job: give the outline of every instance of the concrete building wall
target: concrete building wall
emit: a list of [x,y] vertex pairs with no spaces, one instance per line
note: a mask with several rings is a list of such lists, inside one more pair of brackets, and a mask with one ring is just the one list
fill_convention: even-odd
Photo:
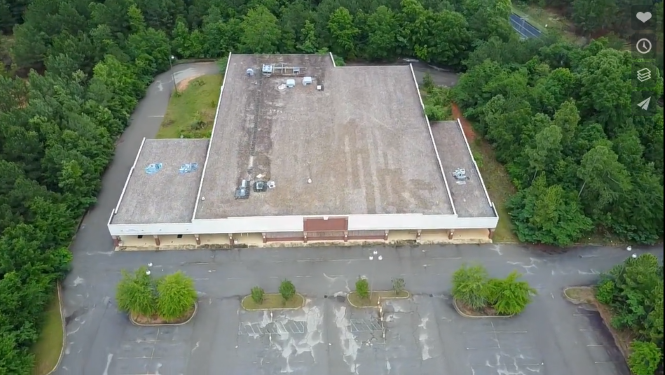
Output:
[[[236,217],[221,219],[200,220],[196,219],[190,223],[129,224],[111,224],[110,219],[108,225],[109,231],[112,236],[140,235],[167,235],[245,233],[270,233],[301,232],[305,230],[304,222],[309,216]],[[469,229],[495,229],[498,222],[498,217],[459,217],[455,215],[391,214],[387,215],[346,215],[348,225],[346,230],[351,231],[408,230]],[[331,222],[337,217],[330,217]],[[316,220],[321,217],[311,217]],[[343,230],[340,226],[339,230]]]

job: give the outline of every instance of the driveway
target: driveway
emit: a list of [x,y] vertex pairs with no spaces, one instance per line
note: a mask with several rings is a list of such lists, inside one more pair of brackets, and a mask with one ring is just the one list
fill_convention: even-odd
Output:
[[[63,283],[67,341],[64,356],[56,374],[80,375],[181,374],[272,374],[286,372],[298,374],[432,374],[436,373],[467,374],[613,374],[623,374],[622,365],[616,365],[616,351],[598,326],[594,313],[580,310],[560,297],[563,286],[591,283],[599,273],[626,258],[625,250],[608,248],[582,248],[558,255],[545,255],[517,245],[475,245],[379,248],[384,259],[379,263],[367,260],[368,248],[305,248],[136,252],[115,252],[105,223],[118,199],[142,138],[156,135],[173,84],[171,72],[158,76],[133,115],[132,123],[118,143],[116,155],[104,177],[97,205],[87,214],[72,246],[74,258],[72,271]],[[142,328],[132,326],[125,315],[118,313],[113,299],[121,269],[132,269],[151,262],[154,275],[182,270],[195,279],[200,298],[198,314],[190,324],[178,327]],[[511,320],[464,320],[453,312],[448,298],[450,274],[465,262],[481,262],[494,275],[501,276],[516,268],[541,292],[525,313]],[[415,298],[387,305],[386,337],[377,334],[377,318],[372,311],[350,309],[344,299],[360,275],[368,276],[374,289],[389,289],[392,277],[402,277]],[[239,300],[256,284],[274,293],[280,280],[288,277],[308,299],[305,310],[270,315],[242,311]],[[176,66],[176,82],[198,72],[216,73],[217,67],[208,63]],[[662,254],[662,248],[638,250]]]

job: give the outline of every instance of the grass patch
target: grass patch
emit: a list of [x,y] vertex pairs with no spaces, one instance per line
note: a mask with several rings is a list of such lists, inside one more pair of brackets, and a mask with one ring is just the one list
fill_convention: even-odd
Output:
[[497,161],[494,155],[494,151],[489,143],[477,137],[475,141],[468,143],[471,149],[488,192],[499,216],[499,221],[493,237],[493,242],[515,243],[519,241],[514,232],[513,227],[506,205],[507,202],[516,191],[504,166]]
[[179,84],[179,94],[174,93],[171,98],[164,118],[156,138],[160,139],[169,138],[210,138],[222,81],[222,74],[202,76]]
[[63,347],[63,334],[62,320],[60,306],[60,302],[56,291],[52,300],[45,313],[45,321],[39,336],[38,340],[32,348],[32,352],[35,356],[35,366],[33,370],[33,375],[44,375],[52,371],[57,364]]
[[512,12],[523,18],[542,32],[553,30],[559,32],[568,41],[579,44],[583,44],[585,39],[575,33],[575,27],[572,22],[552,9],[542,8],[532,4],[518,3],[512,3]]
[[258,304],[249,296],[244,297],[241,302],[241,306],[246,310],[268,310],[291,309],[301,308],[304,304],[304,298],[301,294],[297,293],[289,300],[285,301],[280,294],[273,294],[265,293],[263,303]]
[[592,287],[582,286],[584,287],[570,287],[565,289],[564,293],[566,297],[579,303],[595,304],[594,291]]
[[394,299],[399,299],[408,298],[411,294],[407,291],[401,291],[399,294],[394,291],[374,291],[370,293],[370,298],[362,298],[355,292],[350,292],[347,298],[349,302],[352,306],[359,307],[377,307],[381,300]]

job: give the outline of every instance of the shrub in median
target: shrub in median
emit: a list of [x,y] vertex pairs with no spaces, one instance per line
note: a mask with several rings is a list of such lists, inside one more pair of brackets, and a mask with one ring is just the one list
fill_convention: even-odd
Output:
[[490,279],[487,285],[487,303],[493,307],[497,314],[502,315],[513,315],[521,313],[531,301],[531,296],[537,293],[535,289],[531,288],[527,282],[518,279],[523,276],[516,271],[512,271],[505,279]]
[[483,266],[470,266],[464,265],[452,274],[452,280],[453,287],[452,291],[453,297],[467,306],[475,310],[479,310],[487,306],[487,286],[489,279],[487,272]]
[[506,316],[520,314],[532,300],[532,296],[538,292],[532,287],[525,281],[519,280],[522,275],[516,271],[511,272],[505,279],[489,278],[487,271],[483,266],[470,266],[464,265],[453,274],[452,279],[453,286],[452,293],[454,300],[465,310],[472,315],[499,315]]
[[197,296],[193,280],[180,271],[156,280],[150,275],[146,267],[141,267],[133,273],[122,270],[122,278],[116,288],[116,298],[119,310],[130,314],[135,317],[140,317],[142,322],[167,322],[176,321],[187,316],[194,306]]
[[157,312],[157,292],[155,286],[154,281],[148,273],[147,267],[142,267],[131,273],[122,269],[122,280],[117,284],[116,297],[117,304],[119,310],[127,313],[136,314],[147,316],[151,316]]
[[195,289],[193,280],[179,271],[173,274],[165,276],[158,280],[157,284],[158,300],[158,315],[165,320],[174,320],[184,316],[191,310],[195,303],[197,298],[197,294]]
[[296,291],[296,289],[293,283],[289,280],[286,280],[282,281],[279,288],[279,292],[282,297],[283,297],[284,301],[288,301],[289,300],[295,295]]
[[396,295],[398,295],[404,292],[405,290],[405,282],[403,278],[396,278],[392,280],[393,289]]
[[355,285],[356,289],[356,292],[360,298],[364,299],[368,299],[370,297],[369,288],[369,284],[366,278],[359,278],[356,283]]
[[258,287],[253,287],[251,290],[251,297],[253,301],[257,304],[262,304],[264,300],[264,294],[265,294],[263,289],[257,286]]

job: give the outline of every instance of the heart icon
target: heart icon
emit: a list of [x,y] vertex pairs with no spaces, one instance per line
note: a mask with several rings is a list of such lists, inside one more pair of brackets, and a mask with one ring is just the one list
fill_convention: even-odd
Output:
[[644,23],[645,23],[651,19],[652,18],[652,14],[649,12],[639,12],[636,14],[636,18]]

